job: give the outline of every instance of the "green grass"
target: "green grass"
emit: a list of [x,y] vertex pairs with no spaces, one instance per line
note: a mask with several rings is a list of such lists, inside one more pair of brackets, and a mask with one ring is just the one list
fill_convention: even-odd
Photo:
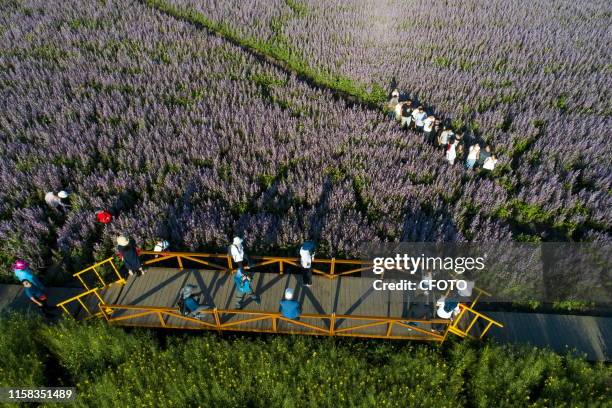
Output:
[[51,326],[37,319],[31,320],[16,315],[0,318],[0,385],[18,386],[56,383],[77,387],[77,407],[127,406],[132,407],[156,406],[175,407],[199,406],[250,407],[298,407],[375,406],[379,407],[462,406],[488,407],[543,406],[603,406],[608,396],[612,369],[601,364],[590,364],[579,358],[559,355],[542,349],[448,342],[442,347],[418,343],[319,338],[304,336],[221,336],[204,332],[181,336],[167,331],[156,337],[153,332],[127,331],[98,322],[86,324],[67,321]]

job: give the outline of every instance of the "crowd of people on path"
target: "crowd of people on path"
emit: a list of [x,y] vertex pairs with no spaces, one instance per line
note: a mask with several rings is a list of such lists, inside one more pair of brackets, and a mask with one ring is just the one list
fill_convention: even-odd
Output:
[[444,152],[444,158],[450,165],[454,165],[456,161],[465,163],[465,168],[471,170],[477,168],[481,168],[488,171],[493,171],[499,160],[492,151],[490,146],[467,135],[460,131],[454,131],[450,125],[432,114],[426,112],[422,105],[414,104],[411,99],[400,101],[400,92],[396,88],[392,93],[387,106],[389,113],[399,124],[402,129],[408,129],[423,134],[427,142],[437,147]]

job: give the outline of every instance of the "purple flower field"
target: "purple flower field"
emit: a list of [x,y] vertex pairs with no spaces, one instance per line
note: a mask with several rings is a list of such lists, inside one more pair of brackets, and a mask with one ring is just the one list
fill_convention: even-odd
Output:
[[[609,44],[610,4],[591,0],[577,12],[573,3],[503,1],[483,3],[466,0],[447,7],[441,2],[407,8],[398,1],[374,8],[372,1],[332,1],[256,2],[171,0],[172,4],[192,7],[215,21],[224,21],[242,35],[283,44],[317,69],[389,89],[391,81],[440,115],[491,143],[500,160],[499,170],[487,175],[466,171],[459,162],[450,168],[439,151],[412,132],[403,131],[381,111],[348,105],[328,91],[314,88],[294,75],[264,63],[220,37],[136,1],[16,0],[0,2],[0,217],[0,261],[7,265],[16,256],[26,257],[39,268],[61,263],[69,269],[111,253],[115,234],[128,234],[144,245],[165,237],[175,249],[224,251],[233,233],[243,234],[252,253],[294,254],[302,239],[316,238],[322,255],[356,256],[363,241],[609,240],[612,215],[610,145]],[[70,190],[71,209],[62,215],[48,208],[43,199],[46,191]],[[94,214],[97,209],[110,209],[116,217],[108,226],[97,225]]]

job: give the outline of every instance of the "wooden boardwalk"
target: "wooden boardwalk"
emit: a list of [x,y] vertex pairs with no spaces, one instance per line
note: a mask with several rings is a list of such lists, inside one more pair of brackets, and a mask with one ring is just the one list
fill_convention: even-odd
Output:
[[[192,269],[188,270],[150,267],[143,277],[130,276],[124,286],[116,283],[101,292],[108,313],[107,317],[112,324],[147,327],[163,327],[189,329],[215,329],[249,331],[330,335],[330,330],[336,335],[396,338],[406,338],[441,341],[448,321],[439,319],[433,320],[433,294],[413,293],[406,291],[375,291],[372,286],[373,278],[345,276],[332,279],[314,274],[312,287],[302,286],[300,274],[256,273],[252,284],[261,299],[261,304],[257,304],[250,298],[242,311],[236,309],[237,294],[231,273],[223,271]],[[212,306],[211,310],[200,319],[185,319],[178,315],[177,306],[180,289],[188,284],[195,285],[202,293],[202,302]],[[271,318],[270,314],[279,314],[279,303],[287,287],[295,288],[294,298],[302,304],[302,315],[297,323],[278,318]],[[91,297],[88,306],[91,310],[97,309],[97,299]],[[411,319],[424,320],[410,325],[405,324]],[[215,307],[218,313],[212,313]]]

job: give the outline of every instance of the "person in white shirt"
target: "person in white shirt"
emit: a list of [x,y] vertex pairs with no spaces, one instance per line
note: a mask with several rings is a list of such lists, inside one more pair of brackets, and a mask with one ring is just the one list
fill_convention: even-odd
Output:
[[48,206],[56,210],[65,211],[68,206],[65,201],[68,197],[68,192],[61,190],[57,195],[52,192],[47,192],[44,198],[45,201]]
[[459,141],[458,140],[454,140],[451,144],[448,145],[446,153],[446,160],[452,165],[454,165],[454,162],[457,156],[457,154],[456,149],[459,143]]
[[422,106],[417,107],[413,112],[412,115],[416,128],[419,132],[423,130],[424,122],[427,116]]
[[[245,253],[243,245],[243,240],[239,237],[235,236],[233,240],[230,250],[232,258],[237,270],[243,275],[243,271],[244,261],[248,258]],[[248,269],[248,264],[245,268]]]
[[433,144],[434,140],[433,139],[433,129],[436,119],[433,115],[429,115],[423,122],[423,129],[425,136],[426,140]]
[[454,134],[454,132],[447,126],[445,126],[438,139],[438,145],[442,147],[447,148],[446,147]]
[[401,115],[401,122],[400,127],[403,128],[409,128],[411,124],[412,118],[412,101],[408,100],[402,104]]
[[494,168],[498,160],[497,159],[495,155],[491,155],[490,157],[486,158],[483,164],[483,169],[489,170],[490,171],[494,170]]
[[303,284],[309,288],[312,284],[312,263],[314,259],[314,243],[311,241],[305,241],[300,248],[300,260],[302,269],[303,279]]
[[465,168],[471,170],[474,166],[479,157],[480,153],[480,146],[477,144],[470,146],[466,161]]

